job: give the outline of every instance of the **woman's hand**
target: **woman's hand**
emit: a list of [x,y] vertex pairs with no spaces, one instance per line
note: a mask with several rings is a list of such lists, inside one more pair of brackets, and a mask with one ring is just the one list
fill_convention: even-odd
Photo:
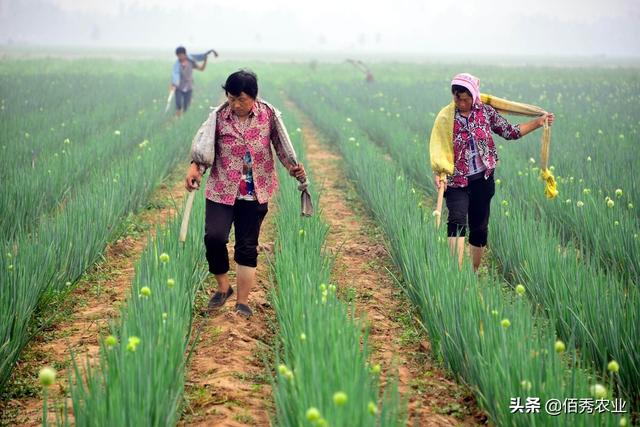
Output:
[[295,177],[298,181],[303,182],[306,178],[306,173],[303,165],[299,163],[300,164],[294,165],[289,167],[289,174],[293,177]]
[[545,120],[548,120],[548,124],[550,127],[553,123],[555,119],[555,115],[552,113],[546,113],[538,119],[538,127],[543,127],[544,125]]
[[530,121],[520,124],[520,138],[539,128],[544,126],[545,119],[547,119],[550,127],[555,119],[555,115],[552,113],[545,113],[545,114]]
[[186,190],[190,192],[195,189],[199,188],[202,176],[199,166],[195,163],[191,163],[186,175],[185,182],[185,186]]

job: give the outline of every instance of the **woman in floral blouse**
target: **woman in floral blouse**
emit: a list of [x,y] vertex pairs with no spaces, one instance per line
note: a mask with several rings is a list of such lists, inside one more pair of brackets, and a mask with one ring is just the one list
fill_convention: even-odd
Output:
[[[232,222],[235,228],[235,241],[234,259],[237,265],[236,281],[238,290],[236,312],[249,318],[253,313],[248,305],[249,292],[255,283],[255,271],[257,264],[257,250],[260,227],[267,212],[269,199],[278,186],[271,146],[273,146],[280,161],[289,171],[291,175],[302,181],[306,177],[302,164],[292,165],[288,163],[275,127],[275,112],[268,105],[257,98],[258,91],[257,78],[253,73],[242,70],[230,75],[223,87],[227,97],[227,104],[218,111],[216,119],[215,146],[215,160],[206,184],[205,247],[210,272],[215,275],[219,289],[211,297],[208,308],[214,309],[222,306],[233,293],[228,276],[229,264],[227,244]],[[186,177],[186,187],[189,192],[199,187],[202,174],[202,166],[192,162]]]
[[544,125],[546,118],[550,126],[555,118],[551,113],[518,125],[509,124],[492,106],[482,103],[480,97],[479,80],[470,74],[462,73],[453,78],[451,88],[455,109],[453,136],[454,172],[444,183],[436,173],[434,177],[436,188],[446,184],[445,198],[449,213],[447,227],[448,242],[452,254],[457,252],[459,265],[462,266],[466,230],[468,222],[470,253],[475,272],[479,268],[488,238],[488,229],[491,200],[495,192],[494,173],[498,160],[498,154],[491,133],[495,133],[508,140],[517,139]]

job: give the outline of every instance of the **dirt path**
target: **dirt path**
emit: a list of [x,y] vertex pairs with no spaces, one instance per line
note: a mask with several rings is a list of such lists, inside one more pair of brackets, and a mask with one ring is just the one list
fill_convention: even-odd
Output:
[[[77,356],[79,361],[94,360],[99,351],[98,338],[108,330],[109,322],[119,316],[120,307],[126,297],[135,273],[134,266],[140,257],[147,241],[146,230],[152,231],[156,225],[161,224],[176,213],[175,206],[180,207],[185,193],[182,181],[184,168],[181,164],[150,198],[148,208],[135,215],[128,221],[125,235],[109,245],[103,256],[104,260],[96,265],[83,276],[71,293],[60,306],[54,322],[28,345],[16,367],[8,387],[11,393],[10,398],[0,409],[0,425],[41,426],[42,410],[42,399],[37,377],[39,369],[45,365],[54,367],[58,372],[58,378],[51,392],[51,397],[60,397],[67,389],[67,377],[69,365],[70,348]],[[55,420],[54,409],[50,402],[49,421]]]
[[[249,321],[233,313],[236,297],[235,293],[219,311],[206,316],[198,315],[194,323],[194,331],[201,331],[187,371],[185,401],[181,426],[269,426],[273,403],[265,362],[270,363],[271,352],[269,348],[273,339],[272,320],[274,316],[267,297],[270,284],[268,259],[274,236],[274,204],[270,203],[270,210],[262,226],[260,238],[261,245],[257,270],[257,287],[251,291],[249,302],[254,314]],[[214,277],[210,276],[207,282],[208,293],[199,296],[198,307],[203,309],[216,288]],[[231,286],[236,290],[232,261]],[[233,255],[233,242],[229,242],[230,259]]]
[[320,204],[323,216],[330,226],[327,246],[334,252],[339,251],[331,278],[348,300],[355,295],[356,312],[370,324],[370,341],[373,348],[372,363],[380,363],[384,371],[397,369],[402,396],[409,399],[409,425],[440,426],[474,425],[483,423],[484,417],[474,403],[472,393],[449,378],[444,370],[428,355],[429,345],[424,334],[417,328],[411,306],[386,269],[394,270],[391,260],[384,246],[382,233],[368,215],[353,185],[345,178],[343,160],[319,140],[320,136],[313,123],[290,101],[286,108],[295,112],[302,126],[307,152],[308,163],[316,178],[315,188],[322,188]]

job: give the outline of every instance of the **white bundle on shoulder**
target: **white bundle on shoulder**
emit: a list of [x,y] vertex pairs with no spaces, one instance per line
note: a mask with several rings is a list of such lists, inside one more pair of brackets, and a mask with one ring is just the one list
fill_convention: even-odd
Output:
[[196,163],[207,168],[211,167],[214,163],[215,159],[215,138],[217,118],[217,113],[229,104],[225,102],[213,110],[197,131],[192,141],[191,152],[191,159]]

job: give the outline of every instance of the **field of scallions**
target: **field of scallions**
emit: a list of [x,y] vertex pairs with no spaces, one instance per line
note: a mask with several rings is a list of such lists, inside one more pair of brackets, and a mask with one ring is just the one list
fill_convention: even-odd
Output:
[[[180,119],[165,111],[170,66],[163,62],[71,59],[4,60],[0,62],[0,410],[0,425],[251,425],[316,426],[491,425],[502,426],[622,426],[640,423],[640,180],[640,79],[636,69],[374,64],[375,81],[367,82],[347,64],[283,64],[219,62],[196,74],[193,107]],[[178,243],[184,192],[181,187],[193,134],[225,93],[220,88],[228,74],[242,67],[257,72],[261,95],[280,109],[299,157],[309,175],[316,214],[309,218],[299,217],[300,201],[295,181],[278,165],[280,188],[270,203],[261,243],[258,289],[248,300],[257,313],[251,320],[238,319],[226,308],[205,316],[201,311],[214,287],[206,269],[203,242],[204,196],[198,191],[185,244]],[[555,113],[549,165],[558,182],[558,197],[546,199],[540,175],[540,130],[514,142],[494,137],[500,158],[491,215],[487,261],[475,275],[468,263],[459,271],[447,249],[446,226],[435,228],[435,194],[427,144],[436,113],[451,100],[448,83],[453,75],[466,70],[481,77],[482,92],[539,106]],[[512,123],[526,120],[507,115]]]

